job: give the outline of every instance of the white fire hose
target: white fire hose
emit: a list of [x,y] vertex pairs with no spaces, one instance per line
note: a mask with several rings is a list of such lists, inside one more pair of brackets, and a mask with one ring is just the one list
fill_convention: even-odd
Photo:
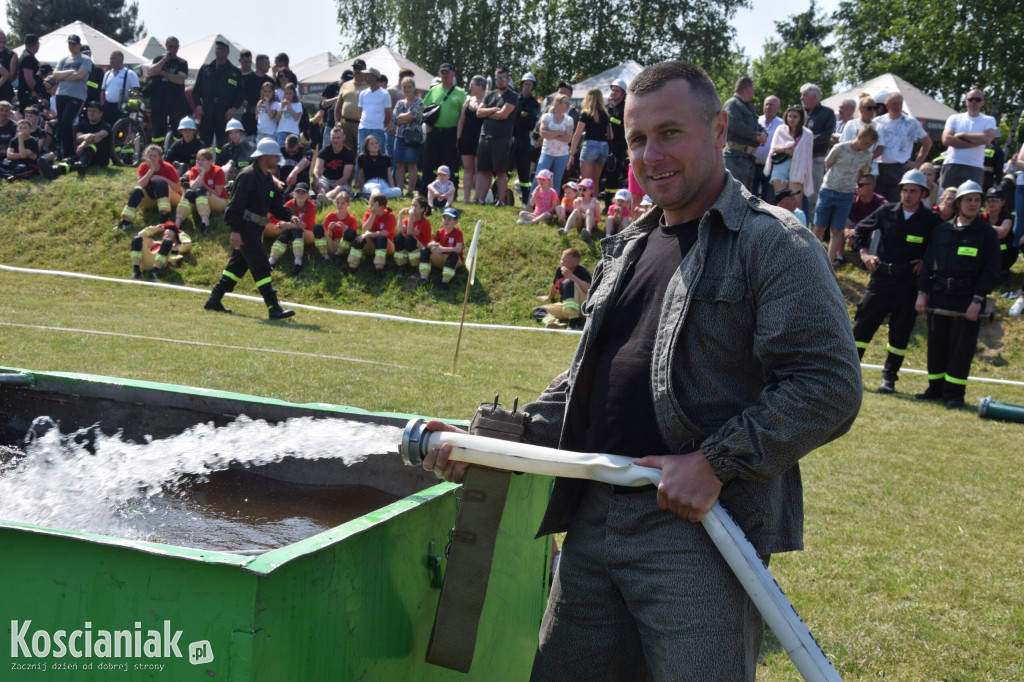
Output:
[[[451,460],[517,472],[591,480],[622,486],[659,485],[661,473],[659,469],[636,466],[629,457],[615,455],[579,453],[448,431],[426,431],[424,419],[412,419],[406,427],[399,451],[407,465],[420,466],[430,450],[448,442],[452,447]],[[703,517],[701,523],[772,631],[789,655],[804,679],[810,682],[842,682],[841,678],[741,529],[717,501],[710,512]]]

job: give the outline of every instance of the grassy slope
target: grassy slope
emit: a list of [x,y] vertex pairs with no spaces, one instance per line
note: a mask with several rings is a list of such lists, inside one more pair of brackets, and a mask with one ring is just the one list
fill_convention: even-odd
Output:
[[[771,568],[845,678],[1003,680],[1023,678],[1024,610],[1021,606],[1024,543],[1018,528],[1024,505],[1019,465],[1021,425],[980,420],[969,411],[951,412],[906,398],[924,387],[924,378],[905,374],[894,398],[875,395],[878,371],[865,370],[865,404],[850,434],[804,460],[807,551],[774,557]],[[265,323],[260,303],[232,301],[236,316],[215,316],[198,310],[204,294],[128,284],[95,282],[0,272],[0,364],[54,370],[83,371],[243,391],[299,401],[327,401],[367,408],[463,417],[496,392],[529,400],[569,361],[576,337],[552,333],[467,330],[463,338],[457,377],[448,377],[456,330],[302,311],[294,323]],[[120,277],[127,273],[127,237],[109,231],[132,179],[125,171],[111,171],[97,179],[59,179],[47,194],[35,183],[0,186],[0,263],[70,270]],[[491,222],[469,318],[531,326],[532,296],[543,291],[562,241],[549,230],[514,227],[511,211],[469,209],[467,232],[478,217]],[[389,282],[383,289],[363,276],[352,282],[314,276],[280,283],[287,300],[456,320],[460,294],[439,295],[433,288],[409,293]],[[1020,321],[1008,318],[986,328],[975,374],[1020,380]],[[201,238],[195,259],[173,275],[199,287],[210,284],[225,261],[225,230],[220,223],[212,236]],[[762,680],[798,679],[786,654],[770,642]],[[1024,404],[1024,388],[975,383],[968,390],[969,400],[992,393],[1000,400]],[[849,267],[839,277],[852,311],[867,279]],[[923,368],[923,329],[920,322],[906,365]],[[226,345],[299,351],[325,357],[279,355],[257,350],[231,350]],[[142,337],[104,336],[43,329],[39,326],[94,330]],[[866,361],[880,363],[885,339],[876,339]],[[158,338],[195,340],[218,347],[181,345]],[[398,367],[359,363],[356,359],[387,363]],[[253,294],[249,282],[239,292]]]

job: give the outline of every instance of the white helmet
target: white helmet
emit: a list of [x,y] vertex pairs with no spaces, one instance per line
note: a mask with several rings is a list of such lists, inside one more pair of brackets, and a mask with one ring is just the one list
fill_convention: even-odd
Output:
[[536,76],[530,72],[526,72],[520,80],[520,83],[528,80],[533,82],[536,86],[537,82]]
[[906,184],[916,184],[928,191],[929,188],[926,176],[920,171],[916,169],[911,169],[904,174],[899,184],[901,187]]
[[264,138],[258,142],[256,149],[250,156],[254,159],[263,156],[281,156],[281,148],[274,139],[268,138]]
[[624,91],[626,91],[627,87],[628,87],[626,83],[621,77],[612,82],[611,86],[618,87]]
[[177,130],[191,130],[195,131],[197,128],[195,121],[191,117],[187,116],[182,118],[178,125]]
[[975,193],[984,195],[982,187],[977,182],[969,180],[961,184],[957,189],[954,201],[958,200],[965,195]]
[[226,125],[226,131],[231,131],[236,130],[244,132],[244,127],[242,123],[237,119],[231,119]]

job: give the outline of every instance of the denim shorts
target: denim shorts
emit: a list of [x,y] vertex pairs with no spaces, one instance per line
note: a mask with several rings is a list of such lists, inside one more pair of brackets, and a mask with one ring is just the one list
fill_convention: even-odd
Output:
[[792,157],[788,157],[787,160],[779,164],[773,164],[771,172],[770,180],[774,182],[777,181],[787,183],[789,182],[791,165],[792,165]]
[[596,141],[586,140],[583,144],[580,157],[581,162],[586,162],[603,166],[609,155],[609,144],[605,141]]
[[834,229],[844,229],[856,194],[837,192],[823,187],[819,193],[815,210],[813,223],[814,227],[822,228],[827,227]]
[[418,164],[420,153],[422,145],[414,147],[407,146],[402,138],[396,138],[395,147],[395,152],[393,158],[394,163]]

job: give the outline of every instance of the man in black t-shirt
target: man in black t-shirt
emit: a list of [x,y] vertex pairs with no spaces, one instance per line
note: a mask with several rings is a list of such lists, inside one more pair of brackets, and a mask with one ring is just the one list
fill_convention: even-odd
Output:
[[250,164],[250,155],[254,150],[254,146],[244,138],[244,125],[235,118],[227,123],[226,129],[228,137],[228,141],[218,152],[215,163],[223,169],[227,180],[233,180],[239,171]]
[[150,99],[152,142],[166,148],[165,141],[169,129],[173,130],[179,120],[189,112],[188,102],[185,97],[184,84],[188,74],[188,63],[177,56],[179,40],[171,35],[165,42],[166,53],[155,59],[153,65],[148,68],[148,77],[154,80],[154,92]]
[[548,328],[563,328],[567,325],[571,329],[582,329],[583,317],[580,309],[586,299],[592,281],[590,272],[581,263],[581,255],[578,249],[570,248],[563,251],[559,265],[555,271],[549,294],[537,297],[540,302],[561,300],[534,308],[533,317]]
[[329,135],[329,144],[321,149],[313,172],[313,190],[316,194],[321,206],[326,206],[328,201],[333,201],[336,195],[343,189],[348,190],[351,182],[355,163],[355,158],[352,152],[344,144],[345,136],[343,126],[335,125]]
[[205,146],[198,136],[196,122],[189,117],[184,117],[180,122],[177,128],[180,139],[173,143],[165,156],[165,160],[173,165],[181,178],[185,179],[189,171],[195,164],[197,154]]
[[515,137],[514,150],[521,201],[523,206],[528,206],[530,192],[533,167],[539,157],[539,147],[535,147],[532,142],[531,135],[540,117],[540,103],[532,94],[536,85],[536,77],[531,73],[525,73],[521,80],[521,90],[515,116],[515,126],[514,133]]
[[34,34],[30,34],[25,37],[25,48],[19,60],[18,97],[19,110],[24,114],[27,108],[41,101],[48,101],[48,97],[39,72],[40,64],[35,55],[40,47],[39,37]]
[[16,124],[11,118],[12,110],[12,106],[10,102],[4,100],[0,100],[0,160],[3,159],[11,140],[16,135]]
[[38,158],[39,151],[37,139],[32,136],[32,127],[29,121],[23,119],[17,123],[15,135],[11,140],[5,157],[0,162],[0,178],[6,179],[10,181],[32,177],[39,173]]
[[284,193],[290,197],[297,184],[302,183],[308,186],[313,153],[311,149],[302,145],[300,139],[297,135],[289,135],[285,141],[285,145],[280,148],[280,160],[278,166],[279,179],[284,183]]
[[496,176],[497,186],[496,206],[504,206],[505,202],[510,164],[510,154],[515,122],[514,114],[517,108],[519,99],[516,93],[509,87],[510,77],[507,67],[499,66],[495,71],[495,89],[489,92],[477,110],[477,117],[484,119],[478,144],[477,155],[476,197],[484,197],[490,188],[493,176]]
[[90,166],[104,167],[108,165],[110,158],[111,139],[110,134],[111,130],[110,125],[103,120],[103,113],[101,104],[97,101],[91,101],[86,104],[86,120],[80,121],[76,135],[76,146],[70,168],[83,177]]

